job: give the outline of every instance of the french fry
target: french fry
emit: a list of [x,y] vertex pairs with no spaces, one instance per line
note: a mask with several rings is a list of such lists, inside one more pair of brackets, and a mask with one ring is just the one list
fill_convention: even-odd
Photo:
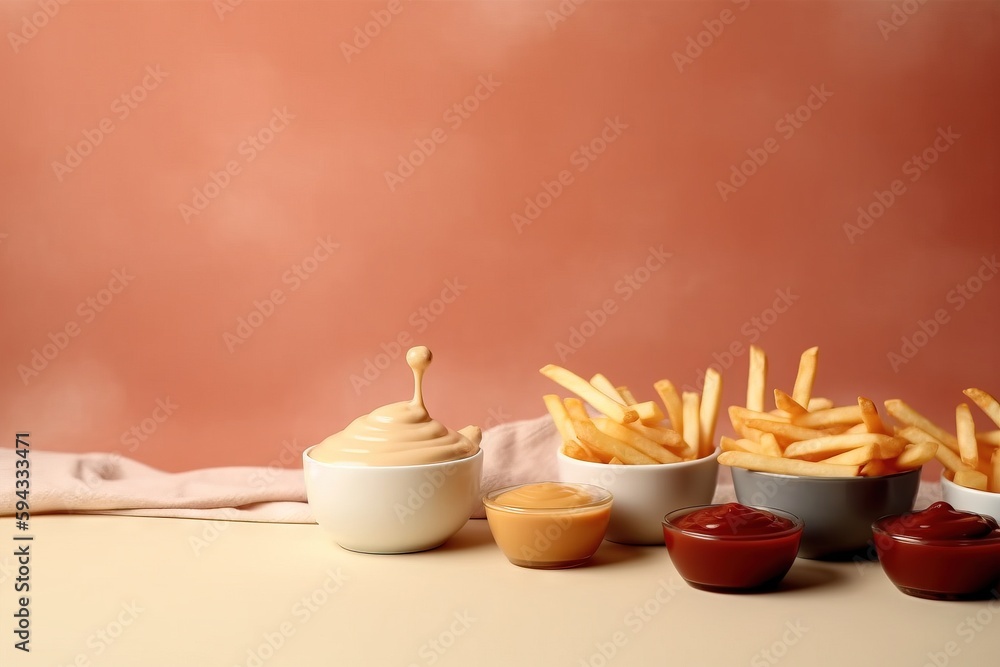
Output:
[[563,400],[564,406],[571,421],[571,427],[573,421],[585,421],[589,419],[589,415],[582,400],[572,397],[568,397]]
[[756,412],[763,412],[765,402],[767,367],[767,357],[763,350],[757,346],[751,345],[749,353],[749,367],[747,387],[746,408]]
[[760,443],[750,440],[744,438],[737,440],[724,436],[720,440],[720,449],[723,451],[734,451],[751,453],[763,456],[771,456]]
[[622,442],[600,431],[591,421],[573,421],[573,427],[579,439],[608,458],[616,457],[626,464],[655,464],[657,461]]
[[992,430],[994,431],[976,432],[976,438],[979,443],[983,445],[988,445],[996,447],[1000,446],[1000,430]]
[[539,370],[542,374],[577,395],[602,413],[620,423],[626,423],[640,419],[636,409],[629,408],[608,397],[582,378],[564,368],[550,364]]
[[904,424],[918,428],[931,436],[937,441],[957,453],[959,448],[956,437],[935,424],[899,399],[888,399],[884,404],[888,413],[896,419]]
[[722,379],[720,373],[711,367],[706,373],[699,411],[700,415],[698,454],[699,458],[710,455],[714,449],[714,434],[720,405],[722,389]]
[[752,419],[744,423],[749,427],[772,434],[788,443],[813,439],[830,435],[825,432],[800,426],[768,420]]
[[[864,422],[860,423],[850,427],[842,431],[844,433],[868,433],[872,432]],[[828,429],[831,430],[836,430],[834,429]]]
[[543,396],[544,404],[552,417],[555,425],[561,436],[564,441],[572,441],[575,437],[569,416],[563,403],[557,395],[550,394]]
[[669,380],[663,379],[654,383],[654,388],[664,405],[672,429],[679,433],[683,433],[683,409],[682,400],[676,388]]
[[639,422],[632,422],[626,425],[626,426],[641,435],[660,445],[671,448],[684,447],[682,436],[674,430],[668,428],[647,426]]
[[629,406],[628,408],[635,411],[640,419],[644,424],[652,426],[660,424],[664,420],[664,415],[658,404],[653,401],[648,401]]
[[965,464],[955,452],[939,443],[935,453],[935,457],[944,467],[953,472],[966,471],[970,471],[974,469]]
[[624,401],[626,406],[636,405],[637,401],[634,396],[630,390],[628,386],[619,386],[615,388],[619,395]]
[[989,490],[993,492],[1000,492],[1000,449],[998,449],[993,452],[991,459],[991,480],[989,486]]
[[783,453],[776,437],[771,433],[762,433],[758,442],[764,454],[780,457]]
[[607,463],[617,465],[622,465],[623,463],[621,460],[616,457],[612,457],[612,459]]
[[750,428],[744,423],[739,423],[735,429],[742,437],[758,443],[760,442],[765,432],[758,429]]
[[602,463],[602,460],[593,454],[580,443],[572,440],[563,442],[562,451],[565,455],[578,460],[598,463]]
[[646,438],[625,426],[606,418],[593,420],[594,425],[602,432],[649,457],[659,463],[670,463],[680,461],[681,458],[664,447]]
[[872,459],[861,468],[860,476],[870,477],[881,476],[894,473],[898,470],[887,461],[880,459]]
[[853,477],[859,475],[860,467],[856,465],[842,465],[805,461],[793,459],[765,456],[745,452],[733,451],[727,451],[720,454],[718,459],[720,464],[745,468],[751,470],[780,474],[802,476],[833,477]]
[[896,457],[895,466],[901,470],[906,470],[919,467],[933,459],[939,445],[934,442],[921,442],[923,443],[907,444],[900,455]]
[[959,447],[959,453],[962,461],[973,468],[977,467],[979,462],[979,450],[975,435],[975,426],[971,411],[967,404],[963,403],[956,407],[956,435]]
[[750,420],[757,419],[765,420],[773,422],[789,423],[789,418],[787,417],[766,412],[759,412],[750,410],[740,406],[729,406],[728,411],[731,422],[735,428],[738,423],[744,423]]
[[960,470],[955,472],[953,481],[957,484],[969,488],[985,491],[987,490],[987,478],[985,474],[977,470]]
[[861,415],[862,422],[868,432],[890,435],[879,415],[876,407],[873,401],[860,395],[857,400]]
[[824,458],[869,444],[879,446],[884,442],[892,440],[892,436],[864,433],[866,434],[846,434],[826,436],[792,443],[785,448],[784,455],[789,458],[818,459]]
[[857,405],[830,408],[825,410],[806,413],[791,417],[792,424],[809,428],[823,428],[836,425],[854,425],[863,421],[861,407]]
[[833,456],[821,460],[821,462],[826,463],[848,465],[864,465],[877,458],[875,457],[877,446],[874,444],[864,445],[864,446],[849,450]]
[[883,460],[894,459],[900,455],[908,443],[904,438],[889,436],[889,440],[882,441],[876,445],[875,457]]
[[827,409],[834,407],[834,403],[831,399],[822,397],[815,397],[809,399],[808,405],[804,406],[810,411],[817,411]]
[[817,369],[818,361],[818,347],[812,347],[803,352],[800,358],[800,362],[792,394],[792,398],[801,405],[807,405],[811,397]]
[[700,397],[698,393],[694,392],[683,392],[682,397],[684,430],[683,431],[683,438],[689,449],[696,455],[699,449],[700,437]]
[[614,385],[602,374],[598,373],[591,377],[590,384],[606,396],[623,405],[627,405],[620,395]]
[[778,389],[774,389],[774,394],[775,404],[777,409],[783,412],[790,417],[793,417],[806,414],[808,410],[799,404],[788,394]]
[[980,389],[974,388],[967,388],[963,393],[976,403],[979,408],[1000,428],[1000,402],[990,394]]

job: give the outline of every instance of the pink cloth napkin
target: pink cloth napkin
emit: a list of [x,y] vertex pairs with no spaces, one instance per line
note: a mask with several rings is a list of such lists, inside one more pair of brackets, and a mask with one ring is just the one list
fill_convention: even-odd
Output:
[[[310,523],[314,521],[306,500],[302,468],[232,467],[203,469],[177,473],[164,472],[114,453],[64,453],[33,450],[30,455],[31,482],[29,498],[31,513],[81,513],[193,518],[286,523]],[[504,423],[486,431],[481,445],[484,453],[483,492],[516,484],[557,479],[555,452],[560,443],[560,437],[550,417],[545,415],[536,419]],[[13,515],[17,498],[13,495],[16,455],[13,449],[0,449],[0,481],[0,505],[0,515]],[[721,471],[715,502],[727,502],[735,499],[728,471]],[[919,508],[941,497],[938,484],[923,484],[917,503]],[[472,517],[484,518],[481,504]]]

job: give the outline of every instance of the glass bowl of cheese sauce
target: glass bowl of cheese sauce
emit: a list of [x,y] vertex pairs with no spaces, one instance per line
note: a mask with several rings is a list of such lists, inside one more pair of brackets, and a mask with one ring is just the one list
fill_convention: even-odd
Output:
[[410,349],[405,357],[414,374],[414,394],[412,399],[379,407],[302,453],[308,502],[315,518],[340,546],[353,551],[389,554],[422,551],[440,546],[464,525],[479,502],[483,455],[479,445],[483,433],[474,425],[455,431],[430,416],[423,398],[423,377],[433,357],[424,345]]
[[551,482],[541,482],[508,487],[490,492],[483,499],[489,526],[496,542],[510,562],[521,567],[540,569],[561,569],[575,567],[587,562],[597,550],[604,538],[611,516],[612,494],[605,489],[594,485]]

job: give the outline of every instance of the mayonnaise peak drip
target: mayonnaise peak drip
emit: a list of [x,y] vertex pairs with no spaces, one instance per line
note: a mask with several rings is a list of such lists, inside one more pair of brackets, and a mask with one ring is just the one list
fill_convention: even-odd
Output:
[[328,437],[310,452],[310,456],[317,461],[332,463],[345,463],[366,466],[393,466],[416,465],[457,460],[473,455],[478,451],[482,435],[478,427],[468,426],[456,432],[430,417],[424,404],[422,388],[423,376],[433,357],[428,347],[418,346],[407,351],[406,360],[414,374],[414,395],[412,400],[383,406],[355,420],[342,431]]

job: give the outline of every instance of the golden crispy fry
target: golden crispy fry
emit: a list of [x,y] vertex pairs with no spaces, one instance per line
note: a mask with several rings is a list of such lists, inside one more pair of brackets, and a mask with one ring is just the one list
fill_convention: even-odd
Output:
[[715,448],[714,439],[715,427],[717,420],[721,399],[722,389],[722,379],[720,373],[711,367],[706,373],[699,411],[700,415],[698,456],[699,458],[710,455]]
[[608,458],[616,457],[626,464],[656,464],[656,460],[632,448],[626,444],[600,431],[591,421],[573,421],[573,428],[580,440]]
[[720,440],[720,447],[722,451],[735,451],[751,453],[763,456],[772,456],[773,454],[767,452],[763,446],[759,443],[745,438],[736,440],[723,436]]
[[676,388],[669,380],[664,379],[658,381],[654,384],[654,388],[663,403],[667,413],[671,428],[678,433],[683,433],[683,409],[682,400]]
[[980,409],[1000,428],[1000,402],[990,394],[980,389],[972,388],[968,388],[963,392],[980,407]]
[[586,410],[583,401],[577,398],[571,397],[563,399],[564,406],[571,421],[581,420],[585,421],[589,419],[589,415]]
[[805,414],[808,412],[806,408],[794,401],[793,397],[778,389],[774,389],[774,396],[776,408],[787,416],[792,417]]
[[802,353],[798,370],[792,394],[792,398],[799,404],[804,406],[808,404],[811,397],[817,369],[818,361],[818,347],[812,347]]
[[558,396],[550,394],[543,396],[543,400],[547,409],[552,417],[555,425],[564,441],[569,441],[575,439],[575,434],[572,430],[569,416],[562,402]]
[[565,455],[578,460],[587,461],[597,463],[603,463],[604,461],[590,450],[577,441],[565,441],[562,446],[562,450]]
[[651,426],[659,425],[664,420],[664,415],[661,409],[657,403],[653,401],[648,401],[633,405],[628,407],[636,412],[640,420],[645,424]]
[[960,470],[955,472],[953,481],[957,484],[969,488],[986,491],[988,482],[986,475],[978,470]]
[[906,470],[919,467],[933,459],[938,448],[938,444],[934,442],[921,442],[923,443],[910,444],[906,445],[902,453],[897,456],[895,460],[895,466],[901,470]]
[[700,436],[700,395],[695,392],[683,392],[682,397],[684,430],[683,431],[683,438],[688,447],[688,452],[697,455],[699,450]]
[[756,412],[740,406],[730,406],[728,409],[728,414],[735,429],[739,423],[744,423],[750,420],[757,419],[767,420],[772,422],[789,423],[789,417],[765,412]]
[[936,450],[935,457],[944,467],[953,472],[973,470],[973,468],[962,462],[959,456],[952,450],[938,443],[939,445]]
[[785,448],[784,455],[790,458],[821,459],[869,444],[880,445],[885,442],[890,441],[894,438],[885,435],[864,433],[865,434],[846,434],[826,436],[792,443]]
[[783,440],[787,444],[793,442],[808,440],[829,435],[831,435],[826,432],[785,423],[767,420],[756,419],[752,419],[744,423],[748,427],[773,434],[779,438],[779,442]]
[[902,400],[896,399],[886,400],[884,404],[888,413],[904,424],[918,428],[931,436],[938,442],[946,446],[957,453],[958,449],[957,438],[914,410]]
[[550,364],[540,369],[541,373],[558,384],[571,391],[577,395],[602,413],[620,423],[626,423],[638,420],[639,416],[636,410],[626,407],[620,403],[608,397],[583,379],[570,371],[558,366]]
[[989,490],[993,492],[1000,492],[1000,449],[998,449],[993,452],[991,459],[991,473],[990,477]]
[[639,422],[632,422],[626,425],[626,426],[641,435],[660,445],[673,448],[684,447],[682,436],[674,430],[660,426],[647,426]]
[[959,453],[962,461],[973,468],[977,467],[979,462],[979,453],[978,444],[975,437],[975,426],[970,408],[967,404],[963,403],[956,407],[956,431],[959,448]]
[[[878,447],[874,444],[869,444],[837,454],[828,458],[821,459],[821,462],[826,463],[848,465],[864,465],[876,458],[875,454]],[[862,474],[865,474],[863,469]]]
[[634,396],[630,390],[627,386],[619,386],[615,388],[619,395],[624,401],[626,406],[636,405],[637,401]]
[[776,437],[771,433],[762,433],[758,442],[764,454],[774,456],[782,456],[783,454],[782,450]]
[[742,438],[746,438],[758,443],[760,442],[765,432],[758,429],[751,428],[744,423],[739,423],[735,430],[740,434]]
[[621,460],[616,457],[614,457],[607,463],[617,465],[622,465],[623,463]]
[[664,447],[648,439],[625,426],[606,418],[592,420],[594,425],[603,433],[644,454],[659,463],[670,463],[680,461],[681,458]]
[[746,408],[756,412],[763,412],[765,403],[767,367],[767,357],[763,350],[757,346],[751,345],[749,353],[749,368],[747,385]]
[[890,435],[879,415],[876,407],[873,401],[860,395],[857,399],[862,421],[868,432]]
[[976,432],[976,440],[982,445],[987,445],[996,447],[1000,445],[1000,430],[992,430],[994,431]]
[[902,452],[908,443],[904,438],[889,436],[889,440],[882,441],[876,445],[875,458],[886,460],[898,457]]
[[[863,422],[855,425],[838,432],[845,433],[870,433],[868,426]],[[836,428],[827,429],[833,434],[836,434],[837,430]]]
[[815,397],[809,399],[808,405],[804,406],[810,411],[817,411],[827,409],[834,407],[834,402],[830,399],[822,397]]
[[811,412],[791,417],[792,424],[809,428],[823,428],[836,425],[854,425],[862,422],[862,412],[859,405],[853,405],[831,408],[826,410]]
[[597,373],[589,381],[592,386],[597,389],[606,396],[623,405],[627,405],[620,395],[613,384],[603,374]]
[[745,468],[751,470],[781,474],[827,477],[852,477],[859,475],[860,467],[856,465],[844,465],[830,464],[767,456],[737,451],[728,451],[720,454],[718,460],[720,464]]
[[873,459],[863,466],[860,473],[863,476],[870,477],[881,476],[894,473],[898,471],[896,467],[892,465],[891,461],[879,459]]

